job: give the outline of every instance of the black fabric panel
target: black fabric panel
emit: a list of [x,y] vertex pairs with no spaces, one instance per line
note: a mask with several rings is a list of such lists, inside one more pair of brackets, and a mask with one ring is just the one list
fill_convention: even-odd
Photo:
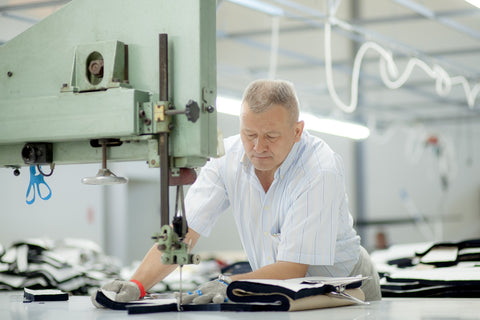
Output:
[[107,308],[115,310],[126,310],[126,307],[129,303],[116,302],[108,298],[99,290],[98,290],[95,297],[96,302],[97,302],[101,305]]
[[[443,247],[458,248],[459,251],[463,249],[472,248],[480,248],[480,239],[469,239],[471,240],[466,240],[458,242],[441,242],[433,244],[432,246],[423,252],[417,252],[416,255],[418,257],[422,257],[426,255],[430,251],[434,249],[439,247]],[[462,261],[477,261],[480,255],[476,253],[468,254],[461,254],[459,253],[456,259],[451,261],[426,262],[422,262],[422,263],[431,265],[435,265],[437,267],[448,267],[456,265]]]
[[384,289],[382,286],[382,297],[397,297],[434,298],[478,298],[480,295],[480,289],[477,287],[462,286],[458,287],[454,286],[432,286],[430,287],[426,287],[414,289],[406,290],[396,290]]
[[[336,290],[334,286],[326,284],[320,287],[305,288],[298,291],[293,291],[280,285],[278,286],[270,284],[257,283],[257,282],[244,281],[238,280],[240,281],[235,281],[230,284],[227,289],[227,297],[234,302],[269,302],[282,301],[281,297],[285,298],[281,294],[288,296],[293,300],[299,299],[315,295],[319,295],[331,292]],[[232,292],[236,289],[240,289],[249,292],[263,294],[260,296],[237,296]],[[358,281],[359,282],[352,283],[346,286],[347,289],[352,289],[360,287],[362,282]],[[278,294],[276,295],[269,295],[271,294]]]
[[50,294],[37,294],[24,291],[24,302],[28,302],[51,301],[65,301],[69,300],[69,296],[68,293]]
[[[191,304],[182,306],[182,312],[188,312],[192,311],[196,312],[203,311],[221,311],[244,312],[274,311],[285,311],[287,310],[282,310],[276,305],[264,305],[228,303],[216,304],[211,303],[209,304],[196,304],[198,305]],[[139,304],[135,305],[127,305],[128,314],[143,314],[147,313],[168,312],[177,312],[177,304],[161,305],[142,305]]]
[[480,289],[480,280],[445,280],[437,279],[433,280],[429,279],[409,278],[392,278],[388,275],[385,277],[388,280],[386,281],[394,283],[396,282],[403,283],[414,282],[419,284],[423,286],[458,286],[458,287],[462,286],[475,287]]
[[[228,298],[235,302],[271,302],[271,297],[275,297],[273,301],[278,301],[277,296],[267,296],[270,294],[280,293],[286,295],[294,300],[309,296],[327,293],[335,290],[334,286],[326,285],[320,287],[303,289],[297,292],[293,291],[281,286],[276,286],[268,284],[257,283],[246,281],[234,281],[227,287],[227,294]],[[232,292],[236,289],[240,289],[248,292],[265,294],[265,296],[237,296]]]
[[[101,291],[97,291],[96,298],[95,298],[98,303],[107,308],[115,310],[127,310],[129,314],[143,314],[148,313],[171,312],[176,312],[178,311],[176,303],[162,305],[152,304],[145,304],[125,303],[113,301],[107,298]],[[188,312],[189,311],[231,311],[242,312],[247,311],[251,312],[258,311],[287,311],[288,307],[276,305],[243,304],[229,303],[215,304],[211,303],[209,304],[190,304],[182,306],[182,311]]]
[[178,311],[177,306],[177,304],[172,303],[174,304],[158,305],[142,305],[144,304],[130,305],[126,306],[126,310],[128,311],[128,314],[143,314],[147,313],[168,312],[176,312]]

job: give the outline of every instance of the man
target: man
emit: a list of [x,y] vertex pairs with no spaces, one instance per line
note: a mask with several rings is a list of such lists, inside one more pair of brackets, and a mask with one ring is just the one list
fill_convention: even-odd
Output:
[[[194,245],[201,235],[208,236],[219,215],[231,206],[243,246],[253,271],[215,280],[200,286],[201,295],[196,294],[184,298],[184,302],[205,303],[212,301],[221,303],[225,296],[226,286],[230,281],[244,279],[285,279],[312,276],[343,277],[361,274],[372,278],[361,285],[368,301],[381,299],[378,276],[367,253],[360,245],[360,239],[353,228],[353,220],[349,212],[344,180],[344,171],[341,159],[323,141],[304,132],[304,122],[298,120],[299,112],[298,102],[292,83],[276,80],[256,80],[248,86],[243,97],[240,121],[240,134],[225,140],[225,156],[210,161],[203,167],[197,180],[190,189],[185,200],[189,230],[185,241]],[[154,246],[147,254],[130,281],[117,281],[105,285],[105,289],[116,291],[118,301],[135,300],[174,270],[176,266],[161,264],[161,252]]]

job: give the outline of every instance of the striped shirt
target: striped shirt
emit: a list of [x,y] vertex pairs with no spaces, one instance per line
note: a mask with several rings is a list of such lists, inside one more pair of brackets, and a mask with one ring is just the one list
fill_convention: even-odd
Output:
[[208,236],[221,213],[231,206],[243,247],[253,270],[260,268],[278,261],[287,261],[310,265],[306,276],[348,276],[359,258],[360,239],[353,228],[353,220],[348,208],[348,201],[345,189],[343,164],[339,155],[333,152],[323,140],[304,132],[300,141],[296,143],[284,161],[276,171],[270,188],[265,192],[255,173],[255,169],[246,155],[239,135],[225,139],[225,155],[217,159],[212,159],[203,167],[197,180],[188,191],[185,202],[188,222],[189,226],[203,236]]

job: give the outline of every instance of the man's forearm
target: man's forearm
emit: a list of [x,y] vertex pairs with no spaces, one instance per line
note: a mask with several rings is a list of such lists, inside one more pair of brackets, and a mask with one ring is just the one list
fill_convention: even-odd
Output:
[[[162,264],[161,260],[162,252],[158,250],[156,243],[148,252],[145,256],[142,262],[134,274],[131,278],[140,282],[143,286],[145,290],[149,290],[151,288],[156,284],[167,276],[176,269],[177,265],[166,265]],[[200,235],[192,229],[189,230],[184,241],[192,248],[196,243]]]
[[234,275],[230,277],[233,281],[237,280],[248,279],[276,279],[280,280],[305,277],[308,269],[309,265],[290,262],[282,261],[277,262],[263,267],[251,272],[247,273]]
[[134,274],[131,278],[140,281],[146,290],[148,290],[175,270],[178,265],[165,265],[161,263],[161,257],[162,253],[158,249],[156,243],[148,252],[144,258],[142,262]]

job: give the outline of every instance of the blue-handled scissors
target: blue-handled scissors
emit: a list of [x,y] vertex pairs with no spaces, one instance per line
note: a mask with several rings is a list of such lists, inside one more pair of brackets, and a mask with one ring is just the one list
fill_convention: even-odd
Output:
[[[30,166],[30,182],[27,190],[26,197],[26,203],[30,205],[34,203],[37,192],[40,199],[47,200],[51,197],[52,193],[50,188],[44,180],[44,176],[40,173],[36,173],[36,166]],[[42,191],[40,187],[45,190],[49,190],[46,195],[42,195]]]

